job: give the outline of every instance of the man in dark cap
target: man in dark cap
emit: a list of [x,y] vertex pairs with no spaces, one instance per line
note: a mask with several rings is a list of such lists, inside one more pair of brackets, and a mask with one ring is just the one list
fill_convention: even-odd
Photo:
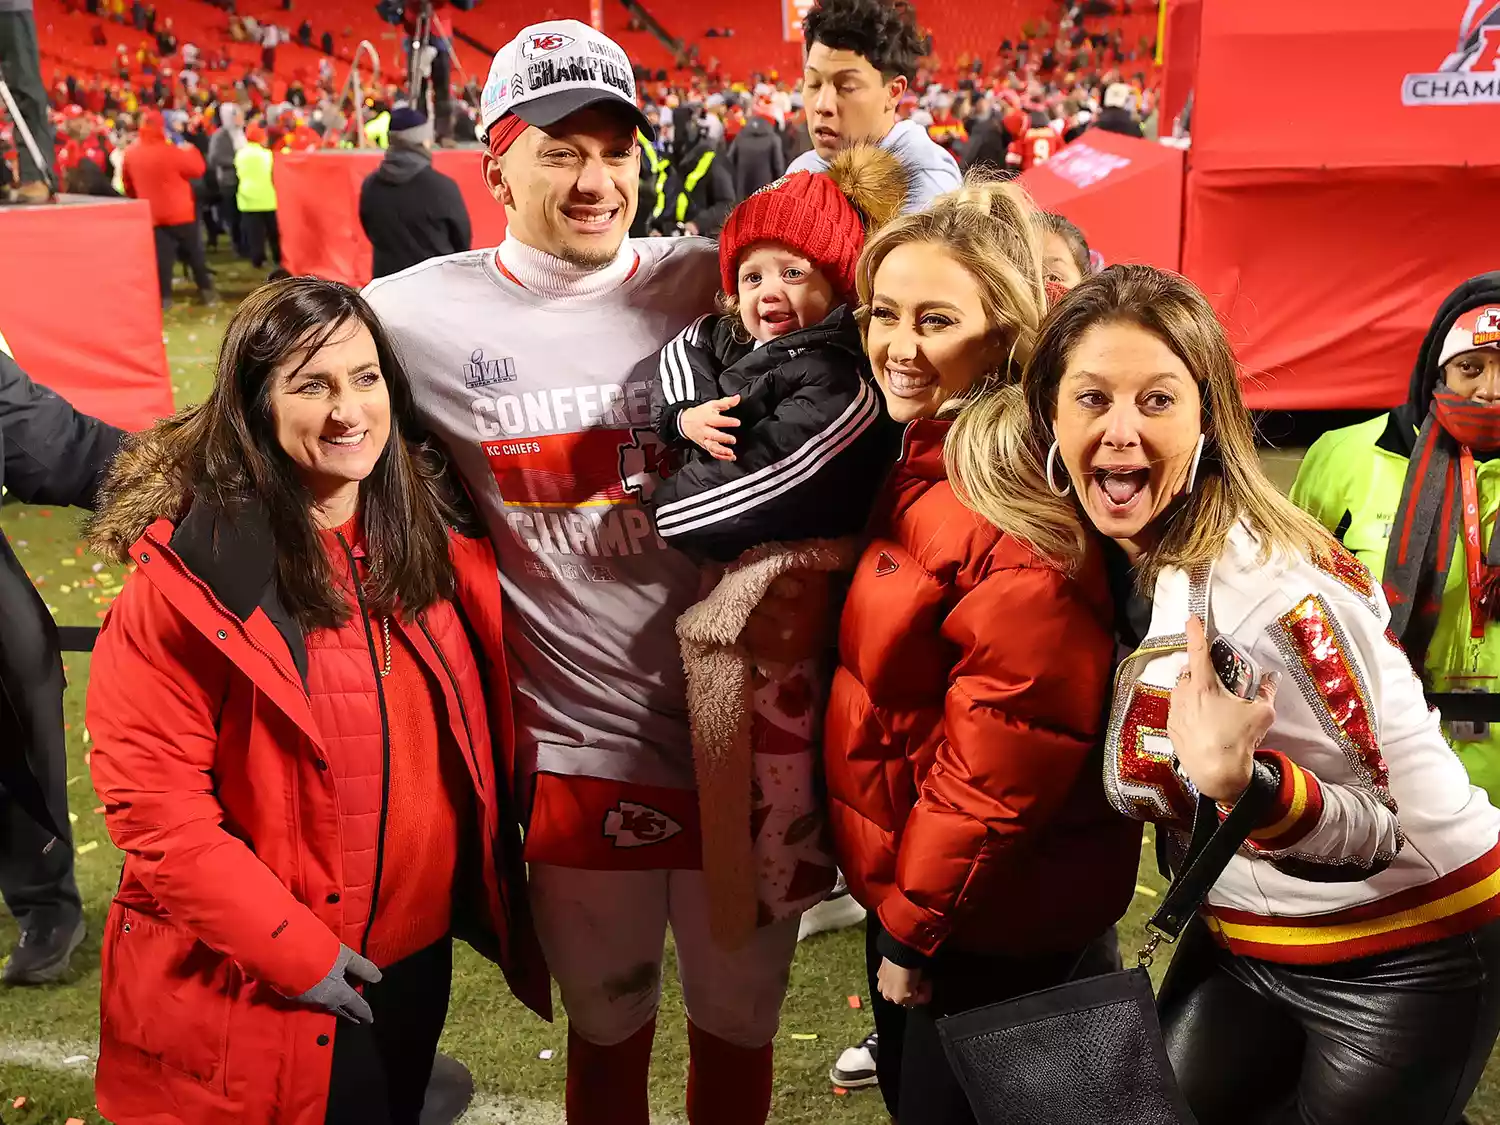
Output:
[[363,182],[360,199],[360,221],[373,249],[373,279],[393,274],[431,258],[469,250],[472,226],[458,184],[432,167],[432,127],[420,111],[400,106],[391,112],[388,149],[380,167]]

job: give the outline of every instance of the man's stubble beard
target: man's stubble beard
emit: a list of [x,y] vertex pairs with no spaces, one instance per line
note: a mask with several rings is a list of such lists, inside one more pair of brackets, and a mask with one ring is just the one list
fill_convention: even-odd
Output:
[[593,251],[574,247],[565,243],[558,250],[557,257],[571,265],[586,269],[595,270],[606,267],[614,262],[625,239],[624,236],[611,252]]
[[621,248],[629,237],[630,224],[634,221],[635,207],[625,207],[628,217],[623,224],[624,229],[619,242],[609,251],[584,249],[563,242],[556,252],[556,256],[567,263],[581,268],[593,270],[605,268],[614,262],[618,256]]

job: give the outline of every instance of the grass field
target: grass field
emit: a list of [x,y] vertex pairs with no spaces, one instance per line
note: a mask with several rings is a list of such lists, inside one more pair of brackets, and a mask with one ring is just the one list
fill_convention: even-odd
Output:
[[[87,655],[68,654],[66,712],[70,769],[69,792],[78,852],[77,876],[86,906],[89,934],[68,977],[58,985],[39,989],[0,989],[0,1119],[8,1125],[65,1125],[71,1118],[95,1125],[103,1120],[93,1108],[92,1069],[96,1050],[100,928],[120,871],[120,858],[108,838],[88,774],[83,708],[89,670]],[[867,1032],[868,1011],[851,1009],[849,997],[863,994],[863,933],[854,930],[813,938],[798,949],[778,1042],[772,1120],[780,1125],[871,1125],[887,1121],[877,1092],[834,1095],[825,1076],[834,1056]],[[563,1023],[547,1026],[511,999],[497,970],[461,946],[456,964],[453,1000],[442,1048],[471,1067],[479,1092],[467,1121],[546,1125],[560,1123],[566,1039]],[[0,524],[61,624],[97,623],[125,577],[124,569],[96,562],[78,544],[79,511],[8,505],[0,510]],[[166,336],[176,403],[200,401],[211,382],[213,357],[233,303],[258,281],[246,268],[217,258],[213,262],[226,303],[214,311],[199,308],[188,290],[167,318]],[[687,1060],[685,1024],[678,991],[669,970],[653,1070],[653,1103],[661,1122],[681,1122]],[[1133,949],[1162,885],[1147,847],[1143,852],[1140,887],[1121,929],[1121,949]],[[1491,1070],[1469,1116],[1474,1125],[1500,1125],[1500,1070]],[[1271,453],[1267,464],[1280,481],[1289,480],[1296,458]],[[11,918],[0,910],[0,953],[10,948],[17,934]]]

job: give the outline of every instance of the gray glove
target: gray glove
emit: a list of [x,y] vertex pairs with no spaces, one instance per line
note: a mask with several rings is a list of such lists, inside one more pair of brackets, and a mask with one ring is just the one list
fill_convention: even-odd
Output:
[[323,980],[297,998],[301,1002],[317,1006],[357,1023],[369,1024],[373,1022],[373,1014],[367,1002],[346,979],[346,975],[364,983],[378,983],[382,978],[381,972],[373,963],[356,953],[346,945],[341,945],[335,963]]

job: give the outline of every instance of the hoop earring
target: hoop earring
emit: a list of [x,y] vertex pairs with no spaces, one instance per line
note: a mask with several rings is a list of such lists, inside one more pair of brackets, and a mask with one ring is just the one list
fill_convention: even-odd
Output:
[[1054,440],[1051,444],[1048,451],[1045,471],[1047,483],[1050,491],[1057,497],[1066,497],[1071,492],[1071,482],[1066,483],[1060,490],[1054,482],[1054,466],[1059,450],[1058,442]]
[[1204,447],[1205,435],[1200,434],[1191,465],[1184,494],[1190,494],[1195,486]]

